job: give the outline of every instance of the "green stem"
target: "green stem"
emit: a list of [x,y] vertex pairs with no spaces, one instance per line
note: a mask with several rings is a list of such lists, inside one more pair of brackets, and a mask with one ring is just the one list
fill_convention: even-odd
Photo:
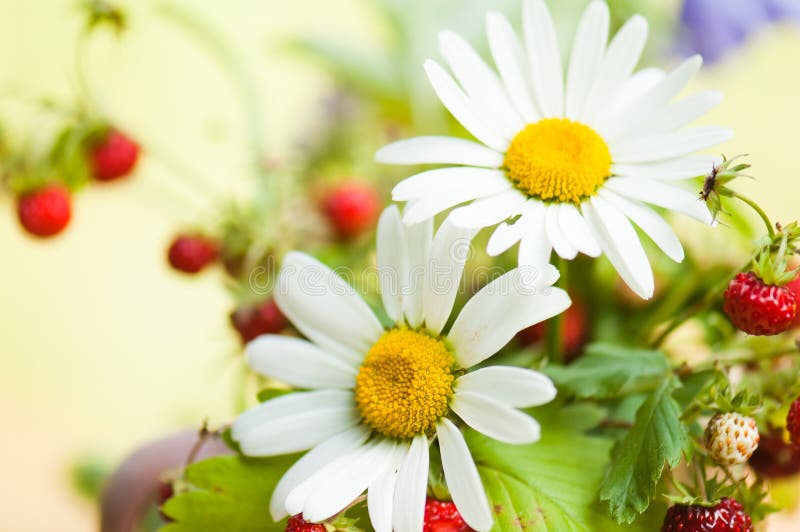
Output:
[[[564,363],[564,342],[563,342],[565,323],[564,323],[566,311],[555,316],[549,320],[547,331],[546,343],[547,351],[553,361]],[[557,256],[554,266],[560,271],[560,277],[556,285],[562,289],[567,290],[568,282],[568,270],[569,262]]]
[[740,194],[736,192],[733,192],[733,197],[737,198],[752,208],[757,213],[764,223],[767,229],[770,240],[775,240],[775,231],[774,227],[766,213],[759,205],[749,198]]
[[756,353],[748,355],[735,357],[717,357],[697,365],[692,368],[692,372],[696,373],[714,368],[719,366],[730,367],[745,364],[765,361],[787,356],[800,356],[800,350],[796,347],[782,349],[763,353]]

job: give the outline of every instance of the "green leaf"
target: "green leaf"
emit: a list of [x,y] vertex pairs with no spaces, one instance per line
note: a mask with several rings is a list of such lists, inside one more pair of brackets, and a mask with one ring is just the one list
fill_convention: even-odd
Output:
[[268,509],[269,500],[275,485],[291,464],[297,459],[296,455],[264,459],[251,459],[233,455],[215,457],[192,464],[185,470],[185,478],[192,489],[168,499],[163,508],[164,513],[175,521],[162,528],[162,532],[214,532],[222,530],[230,532],[283,532],[286,522],[274,523]]
[[540,415],[536,411],[535,416],[542,425],[542,439],[537,443],[526,445],[511,445],[502,443],[470,430],[466,432],[467,441],[477,465],[494,513],[495,522],[492,530],[496,532],[522,530],[527,532],[546,531],[580,531],[653,530],[650,526],[621,527],[612,521],[597,500],[597,494],[612,443],[608,438],[589,437],[569,427],[571,419],[556,412],[546,411]]
[[623,440],[615,446],[610,467],[603,483],[600,494],[601,500],[608,501],[611,515],[620,523],[629,523],[648,508],[655,495],[665,464],[671,467],[677,466],[683,455],[690,452],[691,443],[686,430],[680,419],[681,411],[671,394],[678,384],[675,379],[665,381],[658,389],[651,394],[638,410],[632,427]]
[[598,398],[603,399],[622,396],[655,388],[663,381],[670,371],[669,363],[665,355],[659,351],[627,348],[610,344],[591,344],[587,349],[585,355],[572,365],[566,366],[549,366],[543,371],[552,378],[562,392],[582,398]]

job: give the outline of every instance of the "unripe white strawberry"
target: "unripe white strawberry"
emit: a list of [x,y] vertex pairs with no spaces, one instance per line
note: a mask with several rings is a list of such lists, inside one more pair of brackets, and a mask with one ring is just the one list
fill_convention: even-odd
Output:
[[758,446],[760,436],[754,419],[733,412],[731,413],[718,413],[708,423],[705,434],[707,450],[712,458],[721,465],[731,466],[746,463],[750,458]]

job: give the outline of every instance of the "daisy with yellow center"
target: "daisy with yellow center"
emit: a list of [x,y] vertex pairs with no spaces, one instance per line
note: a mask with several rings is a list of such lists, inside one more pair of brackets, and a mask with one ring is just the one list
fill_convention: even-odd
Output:
[[552,287],[559,274],[549,265],[534,273],[512,270],[487,285],[467,302],[448,331],[444,332],[458,291],[473,230],[459,228],[446,220],[434,236],[431,219],[405,227],[396,206],[383,212],[378,227],[378,270],[383,306],[392,323],[384,328],[370,308],[340,276],[308,255],[292,252],[285,257],[274,296],[283,313],[308,340],[270,334],[258,338],[246,347],[247,362],[254,370],[304,390],[272,399],[245,412],[233,423],[232,434],[246,455],[267,456],[310,450],[289,469],[275,488],[269,507],[275,520],[301,513],[309,521],[321,522],[339,513],[366,491],[371,526],[378,532],[422,532],[428,478],[429,446],[438,445],[448,489],[463,518],[479,532],[491,529],[494,520],[477,469],[457,423],[462,423],[492,438],[515,445],[539,440],[539,423],[518,409],[548,403],[556,394],[553,384],[545,375],[527,369],[496,366],[467,371],[500,350],[519,331],[564,311],[571,304],[565,291]]
[[451,32],[440,33],[440,47],[453,75],[431,59],[424,65],[430,81],[444,106],[480,143],[449,137],[421,137],[398,142],[380,149],[376,160],[393,164],[453,164],[458,166],[427,171],[403,180],[393,191],[394,200],[407,202],[403,218],[409,225],[466,202],[451,213],[454,225],[475,229],[498,225],[486,248],[490,255],[500,254],[519,242],[518,259],[520,266],[548,264],[552,252],[569,261],[580,252],[595,258],[605,253],[627,284],[644,299],[653,296],[654,282],[650,265],[633,223],[673,260],[682,261],[683,249],[672,229],[647,203],[712,223],[708,208],[679,181],[709,173],[717,159],[694,153],[729,139],[731,131],[717,126],[686,127],[721,101],[721,94],[709,90],[672,101],[701,67],[700,56],[692,57],[669,73],[651,67],[634,72],[647,36],[647,21],[634,15],[608,44],[609,10],[601,0],[591,2],[581,17],[566,69],[562,67],[561,53],[549,11],[543,0],[525,0],[523,12],[524,44],[520,41],[506,18],[497,12],[487,14],[487,34],[496,72],[459,36]]

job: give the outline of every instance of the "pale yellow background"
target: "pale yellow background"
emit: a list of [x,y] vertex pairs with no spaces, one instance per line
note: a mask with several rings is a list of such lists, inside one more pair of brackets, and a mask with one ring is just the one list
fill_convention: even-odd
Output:
[[[0,532],[83,531],[94,529],[93,509],[70,492],[66,471],[71,460],[91,450],[113,462],[141,442],[179,426],[195,426],[206,416],[219,423],[230,416],[237,372],[236,339],[226,325],[231,302],[215,272],[187,281],[166,269],[163,252],[175,228],[203,217],[202,206],[214,197],[209,187],[224,193],[247,189],[244,129],[233,92],[217,68],[185,35],[154,14],[154,1],[133,2],[130,34],[121,42],[102,36],[91,48],[91,82],[113,116],[156,154],[168,153],[210,182],[199,188],[187,188],[152,157],[144,159],[133,182],[94,188],[76,198],[74,223],[63,237],[45,243],[29,240],[18,229],[8,197],[0,198],[0,515]],[[330,84],[314,67],[279,50],[279,38],[301,32],[326,34],[370,48],[381,36],[366,0],[276,0],[192,1],[185,4],[208,16],[228,34],[258,76],[264,102],[269,148],[278,159],[290,152],[294,140],[315,123],[320,95]],[[785,221],[796,217],[799,142],[800,35],[788,29],[761,37],[742,54],[705,73],[695,85],[722,88],[728,97],[711,119],[734,127],[737,138],[725,147],[726,153],[750,152],[758,182],[740,185]],[[74,41],[78,26],[73,0],[0,0],[0,115],[25,116],[5,95],[12,93],[66,97],[74,86]]]

